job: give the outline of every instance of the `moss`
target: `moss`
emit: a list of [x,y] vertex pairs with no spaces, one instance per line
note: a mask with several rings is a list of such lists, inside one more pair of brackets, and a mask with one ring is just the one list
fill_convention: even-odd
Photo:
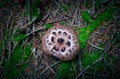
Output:
[[[24,50],[23,47],[20,45],[18,45],[14,51],[10,59],[7,59],[3,61],[3,66],[5,70],[4,73],[4,77],[8,79],[15,79],[19,77],[20,77],[20,75],[24,73],[26,68],[27,68],[29,64],[27,63],[23,64],[21,63],[23,63],[28,60],[29,60],[31,53],[31,45],[27,45]],[[21,64],[20,66],[16,66],[19,64]]]
[[[14,51],[12,52],[11,53],[10,57],[8,57],[9,53],[6,48],[6,54],[2,64],[3,69],[4,69],[3,73],[5,78],[8,79],[15,79],[21,76],[21,73],[22,75],[27,67],[28,67],[29,63],[27,63],[23,64],[25,62],[30,59],[31,55],[31,44],[28,44],[24,46],[23,45],[25,38],[25,34],[21,34],[19,30],[18,30],[11,36],[10,36],[9,32],[10,34],[11,29],[8,29],[5,31],[6,41],[0,42],[0,43],[4,45],[0,46],[0,48],[4,47],[8,45],[9,41],[16,42],[16,45],[15,50],[13,46],[12,47],[11,49],[13,50],[14,49]],[[17,65],[21,64],[20,66]]]
[[[82,65],[86,67],[86,66],[91,65],[92,65],[92,63],[100,57],[100,54],[97,52],[92,52],[91,54],[85,53],[82,60]],[[89,61],[89,62],[88,63],[88,61]]]
[[109,9],[101,14],[102,15],[97,16],[96,20],[93,21],[90,25],[83,28],[80,28],[79,31],[80,32],[79,37],[80,43],[81,47],[80,45],[81,49],[85,47],[88,39],[89,35],[102,24],[103,21],[107,21],[113,18],[113,16],[112,16],[115,11],[113,8],[109,8]]
[[66,79],[67,75],[70,71],[69,67],[70,69],[71,67],[71,63],[67,62],[68,63],[64,62],[60,64],[60,70],[59,70],[57,75],[57,79]]
[[53,25],[51,24],[46,24],[46,28],[45,29],[47,30],[53,27]]
[[82,19],[88,23],[89,23],[91,19],[90,15],[88,11],[84,11],[82,14]]
[[[116,9],[111,8],[115,5],[110,6],[106,11],[105,11],[99,15],[97,17],[91,24],[85,27],[81,28],[78,29],[79,33],[79,37],[78,38],[80,42],[80,49],[82,49],[86,47],[88,38],[89,38],[89,35],[102,24],[103,21],[108,21],[112,19],[113,19],[113,14],[115,13]],[[57,74],[58,74],[61,79],[64,79],[66,75],[70,73],[68,69],[71,69],[71,66],[70,65],[73,65],[71,63],[64,63],[64,66],[63,63],[61,63],[60,66],[60,68]],[[84,66],[90,65],[98,58],[99,58],[100,55],[96,52],[97,53],[90,54],[89,56],[88,52],[85,56],[84,54],[85,57],[82,62]],[[102,69],[104,67],[102,63],[98,63],[94,65],[98,68],[96,69]],[[82,18],[88,18],[85,20],[89,22],[90,18],[89,14],[87,13],[83,15],[86,16]],[[67,65],[69,64],[69,66]]]

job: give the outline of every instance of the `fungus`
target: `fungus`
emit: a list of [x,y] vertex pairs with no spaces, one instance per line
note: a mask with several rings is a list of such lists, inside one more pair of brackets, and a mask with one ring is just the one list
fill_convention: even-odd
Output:
[[55,26],[53,27],[46,32],[42,38],[42,49],[44,53],[48,55],[53,56],[60,59],[60,60],[67,61],[71,60],[76,56],[79,49],[79,42],[77,36],[78,38],[77,34],[73,28],[61,26]]

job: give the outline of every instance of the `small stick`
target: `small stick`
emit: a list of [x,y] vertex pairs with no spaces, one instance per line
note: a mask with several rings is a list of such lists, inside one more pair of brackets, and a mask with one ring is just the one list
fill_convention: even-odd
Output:
[[58,7],[65,13],[64,9],[54,0],[53,0]]
[[88,73],[90,72],[85,72],[85,74],[97,76],[103,77],[107,77],[103,74],[91,73],[92,72]]
[[[62,61],[59,61],[50,66],[45,69],[40,75],[41,76],[51,68],[60,63]],[[40,71],[38,70],[37,70],[35,71]]]
[[73,25],[76,18],[77,17],[77,13],[79,9],[79,6],[78,6],[75,11],[73,19],[71,23],[71,25]]
[[[79,52],[79,61],[78,59],[79,65],[79,70],[82,71],[83,71],[83,65],[82,67],[81,56]],[[85,79],[85,77],[83,73],[82,75],[82,79]]]
[[45,27],[42,27],[38,28],[38,29],[27,34],[26,37],[27,37],[32,34],[45,29]]
[[88,41],[88,44],[95,48],[100,50],[104,50],[104,48],[97,47],[97,46],[93,44]]
[[[51,68],[50,68],[51,72],[55,75],[56,75],[55,71]],[[48,64],[49,63],[46,63],[47,67],[50,67]]]

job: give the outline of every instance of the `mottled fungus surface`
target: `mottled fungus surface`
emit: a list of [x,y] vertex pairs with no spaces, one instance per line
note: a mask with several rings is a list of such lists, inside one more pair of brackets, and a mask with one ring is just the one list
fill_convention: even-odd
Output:
[[76,32],[73,28],[69,27],[59,26],[55,26],[53,27],[46,32],[42,38],[42,49],[45,54],[59,58],[60,60],[67,61],[71,60],[77,55],[79,48],[79,42],[77,37],[78,37]]

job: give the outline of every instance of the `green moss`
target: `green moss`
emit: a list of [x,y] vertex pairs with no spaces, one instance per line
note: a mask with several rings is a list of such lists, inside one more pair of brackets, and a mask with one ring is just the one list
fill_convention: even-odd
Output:
[[61,24],[62,26],[66,26],[66,25],[65,21],[62,21]]
[[[4,69],[5,69],[4,73],[4,77],[8,79],[14,79],[18,78],[21,74],[23,74],[25,70],[28,66],[30,64],[27,63],[23,64],[21,63],[23,63],[29,59],[30,59],[31,51],[31,45],[27,45],[24,50],[23,47],[20,45],[18,45],[14,51],[10,59],[8,59],[4,60],[3,65]],[[19,64],[21,64],[20,66],[16,66]]]
[[92,63],[100,57],[100,53],[96,52],[92,52],[91,54],[85,53],[83,57],[82,64],[82,65],[86,67],[86,66],[91,65],[92,65]]
[[84,11],[82,14],[82,19],[88,23],[89,23],[91,19],[90,15],[88,11]]
[[70,69],[71,67],[71,63],[67,62],[68,63],[64,62],[63,63],[62,62],[60,66],[60,70],[59,70],[57,75],[57,79],[66,79],[67,75],[70,71],[69,67]]
[[46,28],[45,29],[47,30],[53,27],[53,25],[51,24],[46,24]]
[[20,42],[21,40],[25,39],[26,35],[25,37],[25,34],[21,34],[17,36],[16,35],[15,40],[16,42]]
[[83,28],[80,28],[79,31],[80,32],[79,36],[80,44],[81,49],[85,47],[89,36],[93,31],[101,25],[103,21],[107,21],[113,18],[113,16],[112,16],[115,10],[113,8],[109,8],[109,9],[101,14],[102,15],[97,16],[96,20],[93,21],[90,25]]
[[[105,68],[105,64],[103,62],[99,62],[94,65],[93,64],[93,62],[94,62],[98,59],[99,59],[102,53],[102,51],[97,51],[99,52],[92,52],[91,54],[87,53],[84,53],[83,57],[82,58],[82,65],[85,67],[89,66],[87,65],[93,65],[94,67],[96,70],[97,71],[101,71]],[[93,68],[92,70],[90,69],[89,69],[90,72],[93,72]]]
[[[13,53],[12,51],[11,53],[10,51],[11,55],[9,53],[6,48],[6,56],[3,61],[2,68],[3,66],[4,72],[3,70],[4,74],[3,72],[5,78],[8,79],[15,79],[21,76],[21,73],[22,75],[27,67],[28,67],[29,63],[23,63],[30,59],[31,53],[31,44],[27,44],[26,46],[24,45],[23,47],[23,45],[25,38],[25,34],[21,34],[19,30],[19,28],[11,37],[9,33],[11,33],[12,30],[10,29],[8,29],[5,31],[6,41],[0,42],[0,45],[3,44],[3,46],[0,46],[0,48],[4,48],[2,47],[7,46],[10,41],[15,42],[16,42],[16,48],[15,45],[11,47],[13,48],[11,48],[12,50],[14,49]],[[22,64],[19,66],[17,65]],[[1,52],[0,54],[2,54]],[[14,48],[15,47],[15,50]]]
[[[88,38],[89,38],[89,35],[102,24],[103,21],[108,21],[112,19],[113,17],[114,12],[115,14],[116,9],[111,8],[113,7],[113,5],[111,6],[105,11],[99,15],[97,17],[91,24],[85,27],[81,28],[78,29],[79,33],[79,37],[78,38],[80,42],[80,49],[82,49],[86,47]],[[73,65],[70,63],[64,63],[64,66],[63,63],[61,63],[60,66],[60,68],[57,74],[59,74],[58,78],[59,77],[62,79],[64,79],[67,74],[71,73],[69,71],[71,70],[68,70],[72,68],[71,67],[70,65]],[[84,66],[90,65],[98,58],[99,58],[100,55],[96,52],[97,53],[90,54],[90,56],[87,52],[88,55],[84,55],[85,57],[82,62]],[[86,17],[86,21],[90,22],[88,21],[90,21],[90,17],[87,11],[84,15],[83,13],[84,18],[83,16],[84,20]],[[102,70],[103,66],[104,67],[102,63],[95,64],[96,68],[97,66],[99,70],[100,66]],[[69,67],[68,65],[69,64]]]

